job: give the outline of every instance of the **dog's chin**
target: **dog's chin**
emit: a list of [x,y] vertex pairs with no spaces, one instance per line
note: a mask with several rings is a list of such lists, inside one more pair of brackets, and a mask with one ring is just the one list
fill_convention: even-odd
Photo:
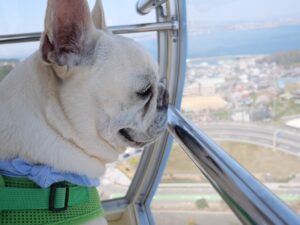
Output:
[[158,137],[151,137],[150,139],[148,136],[146,140],[146,138],[142,140],[138,140],[133,133],[134,133],[131,129],[127,128],[128,129],[124,128],[119,131],[119,136],[120,136],[122,140],[127,146],[128,147],[139,148],[144,147],[149,144],[153,143],[157,138]]
[[167,118],[166,114],[163,116],[159,117],[159,120],[151,126],[145,131],[136,130],[131,128],[123,128],[118,131],[118,135],[120,138],[122,143],[124,143],[127,147],[140,148],[152,143],[166,130],[167,124]]
[[153,143],[155,141],[149,142],[131,142],[127,141],[127,146],[133,148],[142,148],[148,145],[149,144]]
[[139,148],[143,147],[153,141],[144,141],[136,140],[136,139],[132,133],[131,129],[127,128],[128,129],[124,128],[119,131],[119,136],[121,136],[122,141],[126,143],[124,144],[128,146],[128,147]]

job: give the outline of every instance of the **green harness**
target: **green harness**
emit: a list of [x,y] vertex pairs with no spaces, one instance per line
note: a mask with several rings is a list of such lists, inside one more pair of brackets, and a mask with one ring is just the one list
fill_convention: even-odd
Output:
[[67,183],[55,183],[49,188],[42,189],[33,182],[27,179],[2,176],[0,174],[0,225],[47,225],[75,225],[84,223],[94,218],[104,216],[104,212],[101,204],[97,190],[95,187],[82,187]]

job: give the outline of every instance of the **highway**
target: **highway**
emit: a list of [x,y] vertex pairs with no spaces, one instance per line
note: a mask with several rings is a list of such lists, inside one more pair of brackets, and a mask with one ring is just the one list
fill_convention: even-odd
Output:
[[200,124],[199,126],[201,130],[202,130],[215,141],[230,141],[248,143],[262,146],[271,148],[275,150],[280,150],[293,155],[300,157],[300,131],[298,132],[282,128],[278,128],[269,126],[252,124],[232,123],[207,123],[205,124]]
[[[185,210],[189,210],[184,206],[190,205],[194,205],[197,200],[201,199],[205,199],[208,204],[221,204],[223,201],[220,196],[209,183],[182,183],[178,184],[174,183],[168,184],[160,184],[160,185],[153,199],[153,204],[154,208],[161,212],[162,209],[168,209],[172,211],[178,206],[183,214]],[[282,200],[288,204],[291,205],[299,204],[300,200],[300,183],[265,183],[266,187],[270,190]],[[127,191],[128,187],[114,184],[108,185],[102,185],[99,189],[99,193],[106,193],[106,198],[102,198],[102,200],[109,198],[116,198],[125,196]]]

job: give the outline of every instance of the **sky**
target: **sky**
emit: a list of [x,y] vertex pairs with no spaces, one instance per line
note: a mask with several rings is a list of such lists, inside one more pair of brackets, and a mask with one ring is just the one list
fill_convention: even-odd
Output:
[[[37,32],[42,30],[44,21],[44,16],[46,9],[46,0],[0,0],[0,34],[18,33],[31,32]],[[154,14],[143,16],[138,15],[135,11],[136,0],[105,0],[104,3],[105,10],[107,23],[109,25],[114,25],[131,24],[139,22],[149,22],[154,21]],[[88,0],[91,9],[93,7],[95,0]],[[119,5],[116,8],[116,3]]]
[[249,21],[258,21],[274,19],[284,17],[300,17],[300,0],[187,0],[188,5],[187,5],[189,16],[192,21],[198,20],[202,20],[206,21],[211,22],[215,21],[220,23],[224,22]]
[[[300,18],[300,0],[187,0],[188,21],[191,23],[197,23],[205,25],[247,21],[265,21],[286,18]],[[44,17],[46,6],[46,0],[0,0],[0,35],[16,33],[39,32],[43,30]],[[136,0],[104,0],[104,6],[108,25],[119,25],[152,22],[156,19],[154,12],[149,15],[143,16],[138,15],[135,10]],[[24,43],[26,44],[8,45],[0,45],[0,57],[19,57],[23,58],[38,48],[38,43]],[[91,8],[96,0],[88,0]]]

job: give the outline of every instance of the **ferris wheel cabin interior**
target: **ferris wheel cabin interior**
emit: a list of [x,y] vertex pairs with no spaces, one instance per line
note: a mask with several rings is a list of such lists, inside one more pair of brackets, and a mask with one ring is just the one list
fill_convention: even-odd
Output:
[[[240,1],[228,0],[140,0],[114,1],[104,0],[103,2],[108,30],[116,34],[132,38],[144,46],[159,63],[161,77],[166,79],[170,100],[168,115],[167,129],[156,142],[143,148],[135,149],[130,148],[120,156],[118,161],[108,165],[105,175],[101,177],[98,189],[109,225],[155,225],[183,225],[286,224],[293,225],[300,224],[300,84],[300,5],[297,0],[275,1],[244,0]],[[46,1],[1,0],[0,5],[0,78],[3,79],[8,72],[38,48],[46,5]],[[89,0],[90,9],[95,1]]]

